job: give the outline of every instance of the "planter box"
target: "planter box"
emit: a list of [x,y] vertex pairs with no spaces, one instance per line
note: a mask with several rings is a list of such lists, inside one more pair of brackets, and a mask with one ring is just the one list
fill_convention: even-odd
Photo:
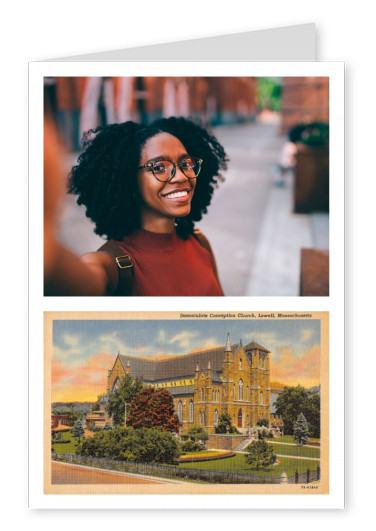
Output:
[[302,249],[301,251],[301,263],[300,286],[300,296],[329,296],[329,250],[309,249]]
[[298,144],[297,149],[294,188],[294,213],[329,212],[329,147],[312,147],[302,144]]

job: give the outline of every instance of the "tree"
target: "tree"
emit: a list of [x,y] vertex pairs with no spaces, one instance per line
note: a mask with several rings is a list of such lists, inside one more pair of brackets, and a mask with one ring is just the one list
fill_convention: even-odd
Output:
[[165,389],[160,389],[148,388],[135,396],[130,405],[129,414],[127,421],[127,426],[132,426],[136,429],[143,428],[157,428],[166,431],[177,433],[181,424],[177,416],[174,411],[174,407],[172,395]]
[[284,433],[288,435],[293,435],[294,424],[300,414],[303,413],[308,423],[309,432],[312,437],[320,437],[320,396],[317,394],[309,395],[305,388],[299,385],[295,387],[286,387],[284,391],[278,397],[275,403],[276,411],[277,415],[282,417],[284,425]]
[[261,427],[264,426],[268,428],[269,427],[269,423],[267,419],[263,418],[262,418],[257,421],[256,425]]
[[307,421],[303,413],[300,413],[300,414],[294,424],[294,432],[293,436],[299,445],[303,445],[307,443],[308,441],[309,430],[308,426]]
[[81,420],[78,419],[75,423],[73,428],[72,430],[73,436],[79,439],[79,443],[80,442],[80,438],[84,435],[84,428]]
[[218,424],[215,428],[215,433],[239,433],[236,427],[232,426],[231,419],[231,417],[229,413],[223,413],[219,418]]
[[130,404],[136,394],[142,391],[144,387],[142,381],[137,378],[133,379],[130,375],[126,374],[122,380],[118,389],[109,395],[105,408],[109,416],[112,417],[112,421],[115,426],[124,426],[125,422],[125,407],[127,407],[127,418],[129,413]]
[[247,463],[257,469],[261,467],[266,467],[273,464],[276,460],[276,456],[273,452],[273,446],[269,444],[263,440],[253,441],[251,444],[247,446],[246,451],[249,453],[245,457]]
[[310,436],[316,438],[320,438],[320,395],[316,393],[310,396],[308,403],[303,412],[306,418],[309,430]]

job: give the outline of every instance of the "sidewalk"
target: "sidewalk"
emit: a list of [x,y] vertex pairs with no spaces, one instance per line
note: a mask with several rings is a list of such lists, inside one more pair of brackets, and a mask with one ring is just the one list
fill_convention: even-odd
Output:
[[270,169],[278,162],[285,139],[278,134],[278,124],[266,124],[254,123],[240,126],[217,128],[215,134],[225,147],[230,159],[229,169],[226,175],[226,181],[215,191],[208,215],[198,224],[208,237],[213,247],[217,261],[221,281],[226,295],[233,296],[299,296],[300,252],[302,247],[325,249],[329,249],[329,214],[293,214],[293,177],[287,177],[284,188],[275,185]]
[[289,176],[284,187],[275,187],[271,188],[265,210],[258,241],[256,246],[254,262],[249,274],[249,278],[244,295],[255,296],[299,296],[300,264],[300,252],[302,248],[312,248],[329,249],[329,215],[324,213],[308,214],[293,214],[293,177]]

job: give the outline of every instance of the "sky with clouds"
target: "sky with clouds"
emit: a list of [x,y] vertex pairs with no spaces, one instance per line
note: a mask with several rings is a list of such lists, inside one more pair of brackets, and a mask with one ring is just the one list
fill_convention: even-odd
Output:
[[53,346],[51,379],[52,387],[52,401],[94,401],[98,395],[106,392],[107,370],[112,367],[118,353],[123,355],[145,357],[182,355],[197,350],[224,345],[229,332],[232,344],[238,344],[241,339],[244,346],[252,340],[266,347],[271,353],[271,381],[278,381],[286,385],[295,385],[300,384],[309,387],[320,384],[320,321],[316,319],[308,320],[291,319],[281,320],[272,319],[262,320],[225,320],[53,320]]

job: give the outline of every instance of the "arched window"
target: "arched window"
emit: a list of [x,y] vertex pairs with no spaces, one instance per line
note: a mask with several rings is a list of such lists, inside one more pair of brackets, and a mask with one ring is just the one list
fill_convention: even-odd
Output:
[[204,426],[206,424],[205,417],[205,412],[203,412],[202,415],[202,422]]
[[240,357],[239,362],[239,370],[242,370],[242,360]]
[[189,405],[189,422],[193,422],[194,420],[194,415],[193,402],[194,401],[190,400]]
[[180,421],[183,421],[183,405],[181,399],[178,404],[178,417]]
[[201,392],[201,400],[203,403],[204,399],[204,390],[202,387]]
[[233,385],[233,398],[235,401],[236,397],[236,387],[234,383]]
[[120,379],[121,378],[117,377],[114,382],[112,389],[112,392],[114,392],[118,390],[120,385]]
[[246,390],[246,401],[249,401],[249,388],[247,385]]
[[214,419],[213,417],[214,426],[217,426],[218,424],[218,412],[216,409],[214,412]]
[[202,419],[201,410],[199,413],[199,423],[201,426],[202,422]]
[[249,426],[249,417],[247,414],[246,421],[246,426]]
[[243,400],[243,382],[241,378],[238,383],[238,398],[239,400]]
[[263,392],[260,392],[260,404],[263,404]]

